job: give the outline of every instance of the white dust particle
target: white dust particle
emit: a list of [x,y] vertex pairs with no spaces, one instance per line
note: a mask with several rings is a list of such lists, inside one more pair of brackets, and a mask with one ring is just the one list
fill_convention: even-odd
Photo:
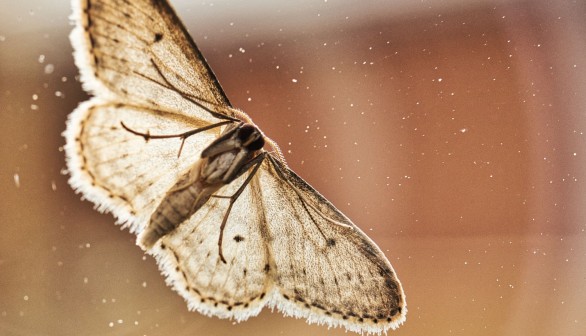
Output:
[[54,71],[54,65],[52,64],[47,64],[44,69],[44,73],[47,74],[52,74]]

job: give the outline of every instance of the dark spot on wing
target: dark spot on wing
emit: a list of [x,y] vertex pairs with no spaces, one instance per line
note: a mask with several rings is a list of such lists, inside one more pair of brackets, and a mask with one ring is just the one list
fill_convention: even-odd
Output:
[[397,290],[397,286],[395,282],[391,279],[385,279],[385,284],[388,289],[392,291],[396,291]]
[[239,242],[244,241],[244,237],[240,236],[241,235],[237,235],[233,237],[234,241]]
[[395,316],[397,314],[401,312],[401,307],[397,307],[399,308],[396,308],[392,310],[391,310],[390,314],[391,316]]
[[327,246],[332,247],[330,246],[335,246],[336,242],[335,239],[331,238],[330,238],[328,239],[327,240]]
[[311,305],[316,308],[320,309],[321,310],[326,310],[325,307],[318,303],[314,302]]
[[154,37],[154,41],[153,41],[154,43],[158,42],[163,38],[163,34],[159,33],[155,33]]

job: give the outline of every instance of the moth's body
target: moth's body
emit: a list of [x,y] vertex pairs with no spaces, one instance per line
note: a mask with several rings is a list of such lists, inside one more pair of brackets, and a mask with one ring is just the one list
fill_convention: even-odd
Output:
[[257,128],[248,124],[235,124],[227,128],[223,134],[203,151],[201,157],[195,162],[193,166],[180,177],[177,182],[167,193],[152,215],[148,225],[138,238],[138,243],[143,249],[148,250],[162,237],[170,232],[187,220],[204,205],[215,192],[247,171],[248,165],[258,153],[264,144],[264,137]]
[[150,218],[149,224],[138,238],[138,242],[141,247],[146,250],[150,249],[159,239],[173,230],[201,208],[218,189],[225,184],[221,180],[217,180],[211,183],[202,176],[202,168],[207,165],[209,159],[199,159],[177,182],[167,193]]
[[[70,36],[84,89],[95,96],[78,106],[70,115],[67,123],[65,153],[72,187],[95,204],[98,211],[111,212],[122,226],[138,235],[137,243],[154,257],[168,284],[185,299],[189,308],[207,315],[242,321],[259,314],[263,307],[276,308],[288,316],[304,318],[310,323],[338,326],[360,333],[381,333],[398,327],[404,322],[407,309],[402,287],[390,263],[379,247],[330,202],[288,167],[276,146],[257,129],[247,115],[233,107],[204,58],[169,4],[164,0],[73,0],[75,28]],[[265,141],[272,146],[271,151],[262,150]],[[273,111],[275,120],[279,120],[279,111]]]

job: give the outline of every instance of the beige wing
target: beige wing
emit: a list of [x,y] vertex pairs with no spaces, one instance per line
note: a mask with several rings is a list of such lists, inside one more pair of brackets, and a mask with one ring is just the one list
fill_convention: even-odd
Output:
[[64,135],[66,139],[65,147],[67,166],[71,176],[69,182],[77,192],[82,192],[84,197],[95,203],[99,211],[110,211],[123,223],[130,227],[132,232],[141,232],[148,221],[149,217],[169,189],[176,181],[178,175],[183,172],[198,159],[203,148],[218,136],[219,129],[214,129],[194,135],[186,139],[179,158],[181,140],[177,138],[145,141],[143,137],[133,134],[122,128],[121,121],[134,130],[154,134],[176,134],[192,130],[207,124],[192,118],[138,106],[101,102],[97,97],[82,104],[70,115]]
[[97,96],[90,101],[82,104],[70,115],[65,133],[67,162],[71,176],[70,183],[102,211],[112,211],[119,221],[128,224],[133,232],[139,232],[158,203],[180,173],[199,158],[201,150],[219,134],[219,128],[192,136],[187,141],[178,159],[180,139],[154,140],[146,143],[144,139],[121,128],[120,121],[137,131],[164,135],[180,133],[211,124],[234,115],[226,97],[203,57],[166,1],[84,0],[73,0],[74,11],[72,17],[75,27],[70,37],[75,50],[74,55],[85,89]]
[[268,243],[275,289],[269,302],[287,315],[307,318],[309,322],[323,323],[332,326],[340,325],[351,331],[377,333],[398,327],[404,321],[406,312],[405,299],[401,285],[391,265],[379,248],[356,226],[315,190],[278,160],[270,156],[258,174],[263,209],[267,227],[265,239]]
[[121,101],[182,114],[213,122],[212,117],[232,116],[232,111],[223,108],[230,105],[228,100],[208,65],[169,4],[164,0],[140,1],[112,0],[73,0],[74,11],[71,17],[76,26],[70,37],[75,50],[75,61],[81,72],[81,78],[86,90],[106,100]]
[[[68,168],[71,174],[70,184],[97,205],[98,210],[111,212],[133,232],[138,233],[143,231],[152,213],[171,186],[175,185],[177,176],[186,170],[198,159],[203,148],[218,136],[216,129],[190,136],[182,147],[181,157],[177,157],[181,143],[180,138],[148,140],[122,129],[120,122],[139,132],[155,134],[177,134],[203,126],[192,119],[171,113],[162,112],[141,107],[111,103],[101,103],[96,98],[82,104],[70,116],[66,133],[67,144],[65,148]],[[221,222],[229,204],[227,199],[213,197],[188,220],[163,238],[149,253],[156,258],[160,269],[167,279],[167,283],[186,299],[190,308],[205,314],[242,320],[258,313],[267,301],[267,295],[272,283],[268,276],[270,269],[264,230],[264,214],[261,210],[258,184],[249,184],[233,207],[224,231],[223,253],[228,263],[220,262],[218,243]],[[246,174],[220,190],[218,194],[231,196],[242,184]]]
[[[222,249],[226,264],[219,259],[219,243],[220,226],[228,208],[229,199],[213,197],[191,217],[170,233],[162,237],[159,242],[148,252],[156,258],[161,272],[166,275],[168,284],[184,297],[190,309],[198,311],[206,315],[212,315],[224,318],[233,318],[239,321],[258,314],[267,301],[273,285],[266,241],[266,219],[262,210],[261,191],[258,183],[249,183],[231,209],[223,234]],[[234,195],[239,187],[243,184],[248,174],[244,175],[219,190],[216,195],[227,196]]]

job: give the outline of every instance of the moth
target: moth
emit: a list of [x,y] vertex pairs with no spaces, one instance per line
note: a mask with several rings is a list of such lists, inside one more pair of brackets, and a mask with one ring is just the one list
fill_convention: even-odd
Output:
[[75,27],[70,36],[84,89],[94,96],[80,105],[70,114],[64,134],[67,165],[73,189],[95,204],[98,211],[112,213],[121,225],[137,235],[137,244],[155,259],[168,284],[185,299],[189,308],[205,315],[242,321],[258,314],[264,306],[276,308],[285,314],[316,323],[342,327],[360,333],[379,333],[396,328],[405,321],[406,305],[402,287],[390,263],[375,243],[327,200],[288,167],[277,145],[260,130],[245,113],[232,106],[209,66],[170,5],[165,0],[74,0],[72,17]]

